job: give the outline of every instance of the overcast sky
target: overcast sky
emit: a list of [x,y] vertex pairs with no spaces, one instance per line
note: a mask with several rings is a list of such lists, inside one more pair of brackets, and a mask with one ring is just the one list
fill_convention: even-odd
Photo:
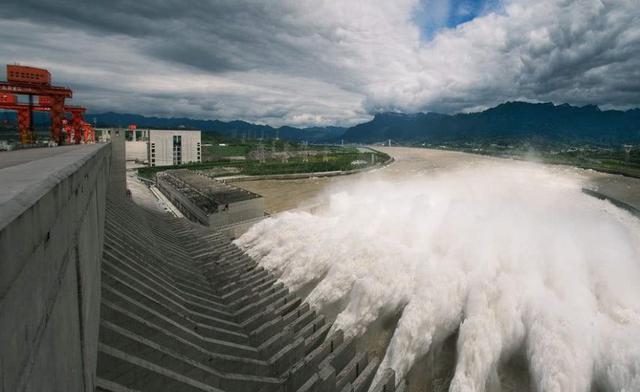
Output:
[[90,0],[22,0],[4,2],[0,8],[0,63],[18,63],[49,68],[56,84],[68,85],[74,89],[74,103],[85,105],[92,112],[114,111],[154,115],[230,120],[237,119],[274,125],[350,125],[369,119],[376,111],[435,111],[448,113],[479,110],[509,100],[568,102],[576,105],[597,104],[605,108],[626,108],[640,106],[640,0],[293,0],[281,1],[259,0]]

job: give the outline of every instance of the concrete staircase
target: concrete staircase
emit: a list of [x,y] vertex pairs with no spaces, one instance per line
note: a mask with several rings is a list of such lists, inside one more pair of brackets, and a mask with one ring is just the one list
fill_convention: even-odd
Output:
[[[224,235],[211,229],[196,226],[183,219],[172,218],[145,210],[126,200],[108,199],[107,206],[102,274],[101,322],[98,354],[97,391],[224,391],[239,392],[280,391],[284,392],[309,391],[368,391],[379,364],[378,358],[369,358],[366,352],[356,352],[354,340],[344,338],[341,330],[329,335],[331,326],[322,315],[318,314],[241,251]],[[385,370],[383,379],[372,390],[376,392],[395,392],[395,377],[392,370]]]

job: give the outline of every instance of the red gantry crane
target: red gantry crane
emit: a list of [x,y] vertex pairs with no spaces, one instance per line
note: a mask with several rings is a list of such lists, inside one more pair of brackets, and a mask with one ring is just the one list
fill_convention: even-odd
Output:
[[[92,127],[84,121],[83,115],[86,111],[85,107],[73,106],[65,106],[65,98],[72,98],[72,91],[67,87],[51,86],[51,75],[48,70],[39,68],[17,65],[7,65],[7,82],[0,81],[0,109],[15,110],[18,114],[18,125],[21,144],[35,143],[35,136],[33,130],[33,111],[49,111],[51,119],[51,140],[62,145],[64,141],[63,129],[67,135],[67,143],[95,142],[95,133]],[[30,98],[28,103],[19,103],[17,95],[26,95]],[[67,124],[65,113],[71,113],[71,125]],[[34,96],[38,98],[38,102],[34,105]]]

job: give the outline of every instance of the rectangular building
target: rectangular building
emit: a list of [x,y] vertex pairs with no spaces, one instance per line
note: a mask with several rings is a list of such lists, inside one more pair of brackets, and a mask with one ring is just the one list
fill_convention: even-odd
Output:
[[148,130],[148,158],[149,166],[162,166],[177,165],[195,162],[201,162],[201,135],[200,131],[184,130]]
[[98,137],[101,142],[107,142],[111,140],[111,136],[117,132],[126,135],[125,147],[126,153],[126,160],[139,162],[151,166],[166,166],[197,162],[201,162],[201,131],[197,130],[170,130],[101,128],[96,130]]
[[187,169],[163,171],[156,174],[156,184],[158,188],[186,217],[193,221],[209,226],[222,226],[254,219],[264,216],[264,202],[261,196],[241,188],[232,186]]

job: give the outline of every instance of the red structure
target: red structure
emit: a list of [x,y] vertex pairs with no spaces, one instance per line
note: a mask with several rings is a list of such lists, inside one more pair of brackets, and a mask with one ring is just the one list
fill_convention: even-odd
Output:
[[17,65],[7,65],[7,78],[8,82],[47,85],[51,85],[51,75],[48,70],[33,67]]
[[[18,125],[21,143],[31,143],[35,142],[33,130],[33,111],[49,111],[51,118],[51,139],[59,144],[64,142],[62,129],[66,130],[68,143],[72,142],[77,144],[82,141],[86,143],[95,141],[95,133],[92,127],[84,121],[85,108],[77,106],[65,106],[65,98],[72,98],[72,91],[67,87],[51,86],[51,76],[48,70],[38,68],[16,65],[7,65],[7,82],[0,81],[0,109],[16,110],[18,114]],[[27,95],[30,103],[19,103],[16,95]],[[71,125],[66,124],[65,112],[71,113]],[[38,103],[34,105],[33,96],[38,97]]]

